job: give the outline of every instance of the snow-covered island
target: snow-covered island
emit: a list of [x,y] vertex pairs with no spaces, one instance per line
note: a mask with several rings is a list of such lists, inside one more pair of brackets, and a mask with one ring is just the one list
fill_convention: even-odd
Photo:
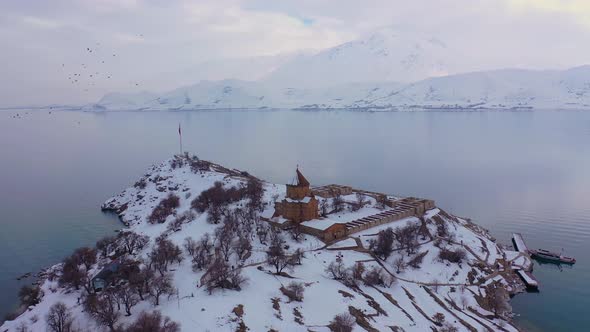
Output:
[[117,213],[126,227],[116,235],[99,240],[95,248],[81,248],[63,262],[45,270],[37,285],[21,291],[24,311],[13,320],[3,322],[0,331],[340,331],[518,331],[511,321],[510,296],[524,290],[523,283],[513,270],[530,264],[526,257],[499,247],[487,231],[468,220],[450,215],[427,200],[391,196],[337,185],[312,187],[298,169],[294,183],[288,186],[264,182],[247,173],[185,155],[176,157],[154,166],[132,186],[103,204],[103,209]]

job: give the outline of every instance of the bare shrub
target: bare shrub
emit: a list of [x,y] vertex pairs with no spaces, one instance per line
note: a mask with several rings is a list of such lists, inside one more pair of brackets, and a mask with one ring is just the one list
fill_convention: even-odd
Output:
[[445,320],[445,315],[439,312],[435,314],[434,314],[432,318],[435,323],[440,326],[442,326],[442,324]]
[[389,286],[391,281],[388,274],[381,268],[376,266],[374,266],[366,272],[364,277],[364,281],[366,285],[371,286]]
[[300,302],[303,300],[304,292],[305,288],[303,283],[297,282],[291,282],[290,284],[285,287],[281,287],[280,289],[283,294],[288,297],[290,301],[295,301]]
[[225,188],[222,182],[216,181],[212,187],[204,191],[191,202],[191,207],[201,213],[209,210],[212,208],[220,208],[221,206],[225,206],[238,201],[246,197],[246,189],[244,188],[233,187]]
[[20,289],[18,295],[20,301],[23,306],[27,307],[38,304],[41,300],[42,292],[39,286],[24,285]]
[[139,189],[142,190],[146,188],[147,184],[147,182],[145,178],[141,178],[141,179],[137,181],[134,185],[134,187]]
[[342,313],[344,314],[339,314],[335,316],[328,326],[332,332],[352,332],[353,329],[356,322],[355,318],[351,315],[347,313]]
[[163,317],[159,311],[154,311],[151,313],[147,313],[143,310],[139,315],[137,319],[129,326],[124,330],[127,332],[180,332],[180,325],[173,321],[171,321],[169,317]]
[[425,251],[417,254],[408,261],[408,265],[412,267],[413,268],[420,268],[421,265],[424,258],[428,252],[429,251]]
[[180,199],[176,194],[170,193],[166,198],[162,199],[159,203],[154,209],[148,219],[149,223],[164,223],[168,216],[173,214],[176,208],[178,208],[180,204]]
[[58,302],[51,306],[46,317],[46,321],[47,329],[52,332],[72,332],[73,318],[71,312],[63,302]]
[[448,261],[452,263],[459,263],[463,261],[466,257],[466,252],[464,249],[460,248],[459,249],[453,250],[445,249],[441,249],[439,253],[439,259],[442,261]]
[[365,266],[364,266],[363,262],[356,262],[354,266],[353,265],[352,274],[353,278],[357,281],[359,281],[363,280],[363,276],[366,270]]
[[222,257],[216,257],[210,265],[202,279],[203,284],[206,286],[207,291],[211,294],[213,290],[219,288],[226,289],[241,290],[241,286],[246,280],[246,278],[242,276],[239,269],[231,269],[227,262]]

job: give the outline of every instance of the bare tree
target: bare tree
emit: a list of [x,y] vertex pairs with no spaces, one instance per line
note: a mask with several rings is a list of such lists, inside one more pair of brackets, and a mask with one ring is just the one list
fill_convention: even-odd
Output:
[[400,274],[402,270],[403,271],[406,265],[404,261],[403,256],[402,258],[401,256],[394,260],[394,266],[396,269],[396,273]]
[[145,235],[141,235],[130,231],[120,232],[119,237],[126,251],[129,255],[133,255],[136,250],[142,250],[149,241],[149,237]]
[[[16,328],[15,332],[28,332],[30,331],[28,326],[25,322],[21,322]],[[49,330],[48,328],[48,330],[53,332],[53,330]]]
[[238,257],[240,261],[244,261],[245,259],[249,257],[252,251],[252,245],[248,237],[240,236],[237,241],[235,241],[233,248],[234,251]]
[[78,262],[78,264],[83,264],[87,271],[90,270],[91,266],[95,264],[97,259],[97,250],[93,248],[87,247],[84,247],[76,249],[73,255]]
[[337,257],[335,261],[333,261],[325,268],[325,272],[329,274],[333,279],[337,280],[341,280],[345,278],[346,274],[347,273],[346,268],[341,258],[342,257]]
[[460,298],[460,302],[462,307],[462,309],[466,309],[469,303],[469,302],[468,298],[464,295],[463,294]]
[[73,287],[77,290],[83,285],[86,277],[86,272],[80,269],[76,258],[70,257],[64,261],[62,268],[61,274],[58,281],[60,285],[67,285]]
[[333,211],[337,213],[338,212],[342,211],[342,210],[344,206],[344,201],[340,193],[336,193],[332,200],[332,205]]
[[106,258],[109,254],[111,252],[116,249],[115,242],[116,242],[116,238],[111,236],[108,236],[101,239],[96,242],[96,247],[99,251],[102,258]]
[[171,321],[169,317],[163,317],[159,311],[154,311],[151,313],[147,313],[144,311],[142,311],[137,318],[130,326],[126,328],[126,332],[180,332],[180,327],[178,323]]
[[495,316],[497,316],[511,310],[509,302],[509,297],[508,293],[500,281],[494,281],[485,287],[486,294],[485,298],[487,306],[493,311]]
[[84,310],[90,314],[96,321],[99,325],[106,326],[111,332],[115,332],[117,329],[116,325],[120,318],[120,314],[116,306],[117,302],[113,294],[109,292],[102,292],[99,294],[92,294],[86,297],[84,304]]
[[284,269],[291,265],[293,262],[289,256],[286,252],[283,247],[283,239],[280,233],[276,232],[271,234],[271,243],[267,251],[266,250],[267,263],[271,266],[275,268],[277,274],[282,273]]
[[391,228],[387,228],[387,229],[380,231],[377,236],[377,239],[371,239],[369,246],[370,250],[372,250],[374,254],[382,259],[386,260],[390,256],[393,251],[393,242],[395,238],[395,234]]
[[363,280],[363,274],[365,273],[366,269],[364,264],[362,263],[364,262],[356,262],[354,266],[353,265],[352,274],[353,278],[357,281]]
[[235,233],[234,232],[234,228],[231,223],[225,223],[223,226],[219,227],[215,230],[215,236],[216,248],[223,256],[226,262],[228,262],[232,252],[232,246],[234,238]]
[[350,205],[352,211],[357,211],[363,208],[364,206],[367,202],[366,197],[363,193],[359,192],[356,192],[356,200]]
[[155,277],[149,284],[149,291],[152,296],[154,301],[154,305],[159,305],[160,301],[160,297],[163,295],[173,295],[175,290],[172,285],[172,280],[170,275],[165,274]]
[[263,212],[262,211],[264,207],[263,200],[264,188],[262,182],[256,178],[252,177],[248,181],[246,185],[246,196],[249,200],[248,205],[252,210]]
[[325,217],[329,214],[329,208],[330,208],[328,199],[322,199],[319,205],[319,208],[320,216]]
[[343,313],[335,316],[328,326],[329,330],[333,332],[352,332],[353,329],[356,322],[356,319],[351,315],[347,313]]
[[73,318],[69,310],[66,305],[62,302],[58,302],[51,306],[47,315],[46,316],[46,322],[48,330],[52,332],[69,332],[73,331],[72,324],[73,326]]
[[295,223],[290,229],[290,233],[292,238],[297,242],[301,242],[304,236],[304,233],[302,232],[302,228],[299,223]]
[[119,302],[123,304],[125,308],[126,313],[127,317],[131,315],[131,308],[139,303],[140,299],[138,294],[128,285],[122,285],[116,289],[115,295],[117,296]]
[[181,262],[183,258],[181,249],[176,245],[168,239],[163,237],[159,237],[156,241],[156,245],[152,251],[149,255],[150,261],[150,265],[159,271],[162,276],[168,269],[168,265],[173,262]]
[[134,273],[129,276],[129,286],[134,289],[136,293],[137,293],[141,300],[145,300],[145,295],[150,294],[150,283],[154,278],[154,273],[151,269],[147,268],[143,268]]
[[184,239],[184,245],[183,243],[184,248],[191,257],[194,258],[198,249],[198,244],[193,238],[189,236]]
[[265,223],[262,223],[257,226],[257,233],[259,240],[261,244],[266,244],[267,239],[270,231],[271,230],[269,225]]
[[397,240],[400,244],[400,247],[406,249],[407,254],[413,254],[416,249],[418,244],[417,239],[418,235],[420,226],[415,223],[410,223],[404,227],[398,228],[394,231]]
[[387,195],[381,194],[379,195],[378,195],[376,199],[377,207],[380,209],[384,209],[387,207],[388,199]]

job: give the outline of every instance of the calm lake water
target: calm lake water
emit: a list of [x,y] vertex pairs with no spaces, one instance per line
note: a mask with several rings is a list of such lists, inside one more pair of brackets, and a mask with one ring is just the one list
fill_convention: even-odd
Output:
[[561,268],[551,265],[535,265],[534,273],[541,283],[540,293],[518,295],[512,301],[519,325],[530,331],[590,331],[590,288],[587,284],[590,276],[590,193],[590,112],[439,112],[385,113],[272,111],[111,113],[0,111],[0,314],[4,315],[14,306],[18,289],[24,282],[15,281],[16,276],[56,263],[77,247],[90,244],[121,226],[115,216],[100,213],[100,204],[132,183],[153,163],[169,157],[178,151],[177,126],[182,123],[185,150],[193,152],[203,158],[248,171],[262,178],[278,183],[289,181],[296,165],[300,166],[313,184],[341,183],[377,191],[434,198],[438,206],[460,216],[467,216],[490,230],[499,242],[509,244],[511,232],[522,232],[529,246],[557,250],[563,248],[579,262],[572,268]]

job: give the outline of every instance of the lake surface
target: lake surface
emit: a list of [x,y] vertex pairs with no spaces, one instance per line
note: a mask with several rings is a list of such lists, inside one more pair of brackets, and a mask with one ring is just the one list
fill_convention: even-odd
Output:
[[313,184],[340,183],[388,193],[433,198],[440,207],[457,215],[469,217],[490,230],[500,243],[509,244],[511,232],[522,232],[530,248],[540,247],[559,251],[562,247],[579,261],[573,268],[561,268],[551,265],[535,265],[534,274],[541,282],[540,293],[518,295],[512,302],[520,326],[532,331],[578,331],[590,329],[590,288],[587,284],[590,276],[590,189],[590,112],[563,111],[511,112],[410,112],[389,113],[272,111],[109,113],[0,111],[0,314],[4,315],[15,305],[18,288],[27,281],[17,282],[15,277],[60,261],[76,247],[93,244],[97,239],[121,227],[116,216],[100,213],[100,204],[135,181],[149,166],[178,152],[177,124],[182,123],[184,149],[203,158],[248,171],[262,178],[278,183],[289,182],[298,163]]

